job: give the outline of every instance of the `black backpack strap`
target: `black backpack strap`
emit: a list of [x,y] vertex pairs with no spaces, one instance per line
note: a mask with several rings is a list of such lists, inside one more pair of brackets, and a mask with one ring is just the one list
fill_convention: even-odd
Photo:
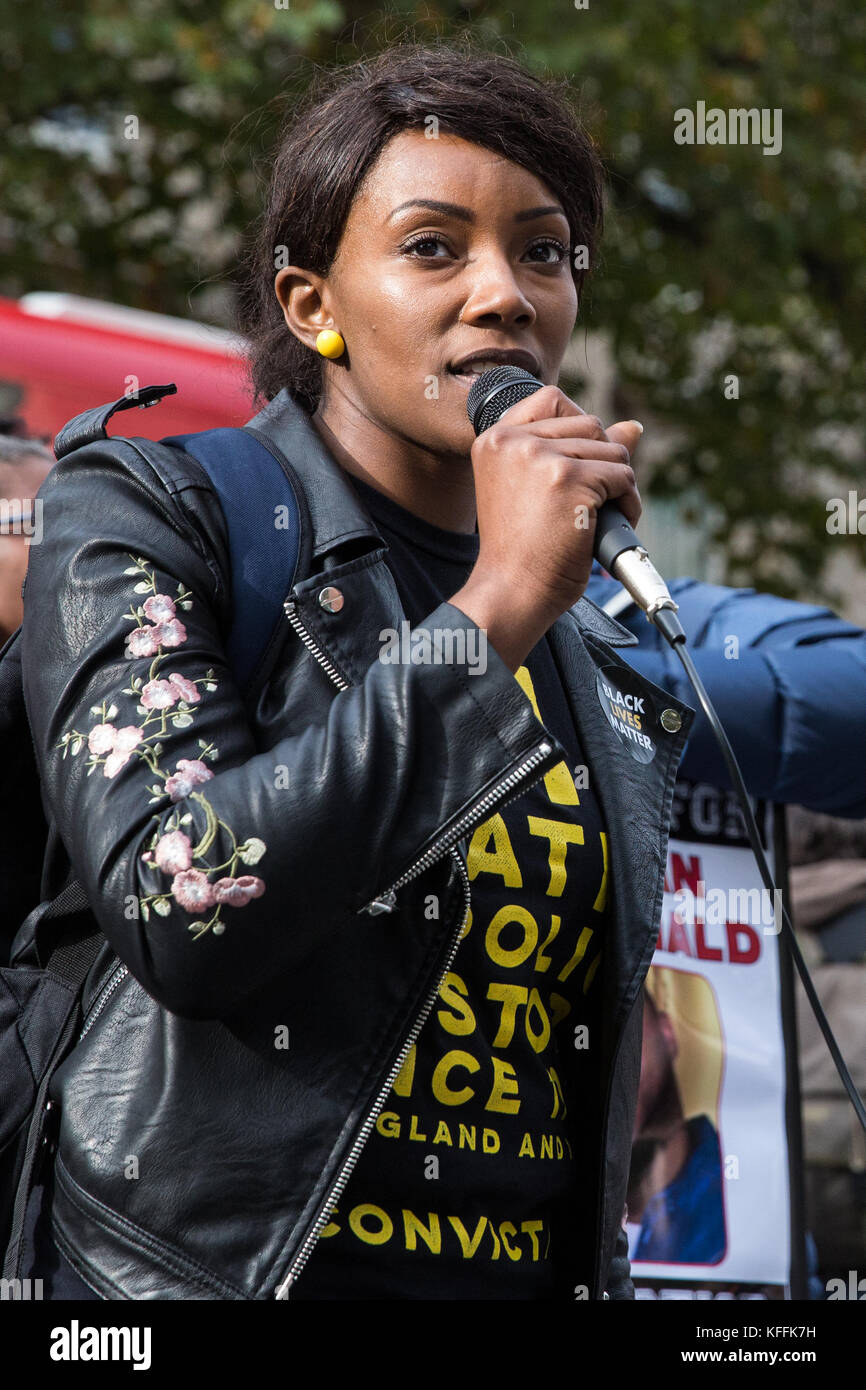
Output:
[[42,920],[53,917],[57,917],[89,908],[89,902],[78,881],[73,879],[67,883],[51,902],[43,914]]
[[86,920],[77,929],[68,921],[57,934],[54,943],[46,950],[45,937],[51,934],[42,928],[47,919],[63,919],[91,909],[88,900],[77,880],[72,880],[50,903],[40,919],[37,929],[37,950],[46,968],[77,989],[81,988],[105,938],[101,929],[91,920]]
[[13,967],[19,965],[51,971],[66,983],[78,988],[82,985],[100,947],[105,941],[104,933],[96,924],[88,898],[76,878],[68,877],[62,889],[50,900],[42,900],[34,907],[21,924],[13,941],[9,964]]

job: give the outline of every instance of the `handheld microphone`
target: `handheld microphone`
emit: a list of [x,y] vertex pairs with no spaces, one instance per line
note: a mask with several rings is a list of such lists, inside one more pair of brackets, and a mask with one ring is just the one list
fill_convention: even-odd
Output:
[[[598,509],[593,551],[600,564],[626,588],[638,605],[663,633],[669,642],[685,641],[685,634],[675,614],[678,606],[671,596],[663,579],[654,567],[646,550],[619,508],[613,501],[608,500]],[[542,383],[529,372],[515,366],[505,365],[485,371],[471,386],[467,401],[467,413],[477,436],[496,422],[514,404],[543,387]]]

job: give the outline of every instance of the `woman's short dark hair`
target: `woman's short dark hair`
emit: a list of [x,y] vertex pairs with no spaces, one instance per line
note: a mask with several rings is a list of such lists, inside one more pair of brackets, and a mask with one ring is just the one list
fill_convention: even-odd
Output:
[[[406,129],[430,129],[430,117],[436,117],[439,131],[457,135],[505,156],[538,176],[560,200],[571,225],[571,271],[579,294],[589,269],[593,268],[603,226],[604,166],[591,135],[582,126],[568,80],[538,78],[512,58],[477,46],[469,34],[457,39],[399,43],[374,56],[332,70],[320,69],[284,119],[273,160],[266,205],[248,234],[239,295],[239,328],[248,340],[248,366],[254,398],[270,400],[284,387],[307,412],[315,410],[321,391],[321,357],[289,331],[272,286],[282,248],[284,261],[326,276],[334,259],[354,199],[364,179],[390,138]],[[574,253],[585,246],[585,257]]]

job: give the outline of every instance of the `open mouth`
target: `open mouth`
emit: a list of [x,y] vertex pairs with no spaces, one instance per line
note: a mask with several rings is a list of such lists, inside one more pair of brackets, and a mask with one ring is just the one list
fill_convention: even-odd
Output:
[[467,392],[478,379],[486,372],[504,365],[502,362],[491,362],[476,364],[477,363],[468,364],[459,371],[453,369],[449,369],[450,374]]
[[466,389],[468,390],[477,379],[488,371],[507,365],[517,366],[538,375],[539,369],[533,356],[528,353],[514,351],[513,360],[509,361],[511,354],[488,358],[480,356],[476,359],[448,367],[449,374]]
[[483,373],[479,371],[472,371],[468,369],[460,373],[449,370],[449,373],[455,381],[461,385],[468,392],[472,385]]

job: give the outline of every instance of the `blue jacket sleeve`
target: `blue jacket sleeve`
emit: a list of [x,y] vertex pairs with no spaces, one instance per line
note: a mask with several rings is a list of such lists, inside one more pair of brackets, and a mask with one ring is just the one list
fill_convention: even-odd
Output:
[[[730,740],[751,795],[843,817],[866,817],[866,778],[863,774],[866,713],[866,632],[826,609],[755,592],[701,583],[688,577],[669,582],[697,669]],[[622,648],[622,657],[643,675],[694,708],[698,701],[681,663],[643,613],[633,605],[615,616],[640,639],[639,648]],[[681,777],[729,789],[732,782],[705,715],[699,708],[680,766]],[[585,595],[601,606],[622,588],[596,564]]]

